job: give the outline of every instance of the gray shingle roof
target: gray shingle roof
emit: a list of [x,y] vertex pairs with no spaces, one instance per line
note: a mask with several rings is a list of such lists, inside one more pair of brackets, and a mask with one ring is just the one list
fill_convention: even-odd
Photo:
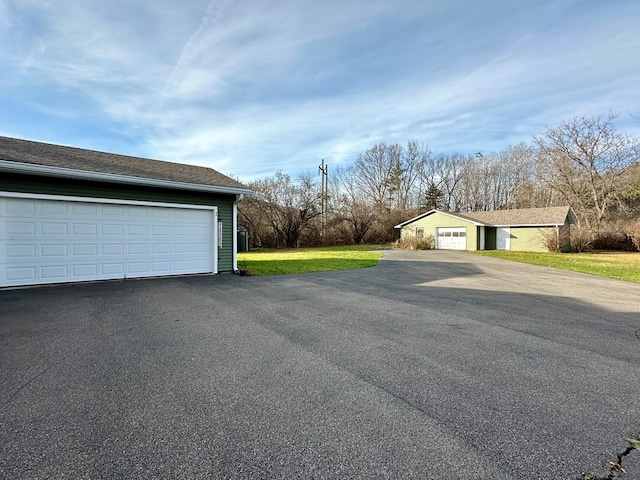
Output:
[[529,208],[523,209],[500,210],[490,211],[468,212],[461,214],[455,213],[455,215],[473,220],[486,225],[503,226],[528,225],[563,225],[571,208],[568,206],[561,206],[559,207]]
[[89,172],[174,182],[235,189],[248,190],[243,184],[211,168],[129,156],[24,140],[0,136],[0,161],[4,161]]
[[[459,212],[448,212],[440,211],[442,213],[487,226],[556,226],[563,225],[570,213],[570,206],[555,207],[533,208],[488,211],[470,212],[461,213]],[[394,228],[400,228],[426,216],[439,212],[438,210],[431,210],[395,226]]]

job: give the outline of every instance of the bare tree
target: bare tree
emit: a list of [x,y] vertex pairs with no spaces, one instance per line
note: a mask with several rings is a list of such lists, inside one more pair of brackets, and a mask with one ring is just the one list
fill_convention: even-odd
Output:
[[607,118],[597,117],[590,118],[580,117],[563,122],[557,127],[549,129],[543,134],[533,138],[538,151],[538,178],[562,196],[572,207],[577,216],[578,222],[594,232],[598,232],[609,211],[620,202],[620,195],[624,188],[625,174],[630,166],[640,161],[640,145],[637,139],[617,132],[613,124],[614,116],[610,114]]
[[416,140],[410,140],[402,151],[400,168],[401,170],[401,175],[397,206],[398,209],[414,208],[419,207],[424,195],[422,188],[421,181],[425,168],[430,157],[431,153],[427,146],[419,144]]
[[254,191],[254,195],[240,205],[240,216],[251,229],[259,229],[259,233],[253,233],[255,237],[273,246],[281,246],[296,247],[300,246],[301,233],[304,229],[309,227],[312,220],[321,214],[318,188],[312,176],[308,174],[302,175],[294,182],[289,175],[279,171],[271,178],[267,178],[250,183],[250,188]]
[[357,244],[362,243],[375,224],[378,218],[374,202],[365,195],[359,188],[355,167],[343,168],[337,167],[333,176],[330,188],[332,200],[332,226],[337,227],[344,227],[351,242]]
[[370,149],[359,155],[355,162],[353,173],[357,182],[357,186],[360,191],[371,199],[377,207],[381,208],[389,203],[389,199],[394,195],[394,189],[398,189],[396,178],[398,172],[399,156],[399,146],[394,146],[390,147],[383,143],[379,143]]

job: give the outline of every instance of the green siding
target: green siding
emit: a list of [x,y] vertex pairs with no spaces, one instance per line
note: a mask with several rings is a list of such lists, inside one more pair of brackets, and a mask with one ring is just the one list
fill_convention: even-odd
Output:
[[[511,227],[511,250],[516,251],[528,251],[547,252],[548,250],[544,239],[546,233],[551,232],[555,234],[556,230],[556,226],[549,226],[547,227]],[[560,238],[561,241],[560,250],[565,252],[570,250],[570,244],[568,234],[569,222],[559,228]]]
[[401,238],[408,238],[416,235],[416,228],[420,227],[424,228],[424,233],[425,237],[431,235],[436,239],[436,229],[439,227],[466,227],[466,250],[477,250],[478,234],[476,226],[471,222],[439,212],[435,212],[410,223],[401,228]]
[[510,249],[513,251],[536,251],[540,252],[547,251],[544,241],[544,232],[545,228],[537,227],[511,227],[510,232],[511,236],[510,241]]
[[218,206],[218,220],[222,222],[223,229],[222,236],[222,246],[218,251],[218,271],[233,271],[233,203],[235,199],[235,195],[211,194],[207,193],[119,184],[69,180],[28,175],[8,174],[1,174],[0,179],[0,191],[19,192],[39,194],[59,195],[141,201]]

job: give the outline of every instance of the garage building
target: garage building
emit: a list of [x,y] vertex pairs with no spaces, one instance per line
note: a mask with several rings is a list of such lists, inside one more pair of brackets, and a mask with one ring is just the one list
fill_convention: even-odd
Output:
[[189,274],[211,274],[237,270],[237,204],[250,190],[240,183],[210,168],[161,161],[3,137],[0,137],[0,287]]
[[573,216],[569,206],[552,207],[516,209],[459,213],[431,210],[395,226],[399,230],[401,239],[413,238],[419,240],[425,239],[430,236],[434,238],[434,248],[439,249],[462,250],[497,250],[532,251],[547,251],[545,237],[550,234],[554,234],[559,250],[569,249],[571,228]]

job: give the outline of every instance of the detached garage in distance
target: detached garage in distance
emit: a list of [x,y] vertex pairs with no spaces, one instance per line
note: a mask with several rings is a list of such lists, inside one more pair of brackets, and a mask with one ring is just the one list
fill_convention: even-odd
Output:
[[212,274],[237,270],[237,204],[250,190],[240,183],[210,168],[187,165],[9,138],[0,136],[0,287],[9,287],[70,282],[191,274]]
[[526,251],[547,251],[545,237],[550,234],[554,236],[560,250],[568,249],[570,240],[570,226],[573,222],[570,206],[503,210],[459,213],[431,210],[395,226],[400,232],[400,239],[415,238],[417,241],[432,235],[436,249],[468,250],[503,250]]

